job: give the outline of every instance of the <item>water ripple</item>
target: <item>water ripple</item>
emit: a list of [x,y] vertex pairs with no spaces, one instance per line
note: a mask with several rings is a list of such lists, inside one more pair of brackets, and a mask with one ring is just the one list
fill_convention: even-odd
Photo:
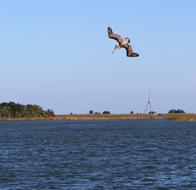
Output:
[[117,121],[40,121],[0,122],[0,189],[6,190],[9,189],[123,189],[148,189],[166,190],[173,189],[196,189],[196,122],[174,122],[163,120],[121,120]]

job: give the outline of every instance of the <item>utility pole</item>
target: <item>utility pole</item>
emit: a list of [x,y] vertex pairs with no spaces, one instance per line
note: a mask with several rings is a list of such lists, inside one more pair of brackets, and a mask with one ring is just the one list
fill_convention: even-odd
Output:
[[154,113],[152,106],[151,99],[152,95],[151,94],[151,90],[149,90],[148,95],[148,99],[144,112],[144,114],[150,114]]

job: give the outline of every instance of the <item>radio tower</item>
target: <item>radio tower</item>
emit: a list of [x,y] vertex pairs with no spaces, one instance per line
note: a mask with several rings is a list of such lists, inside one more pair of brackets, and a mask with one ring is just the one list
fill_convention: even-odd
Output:
[[144,114],[150,114],[154,113],[152,108],[151,97],[151,90],[149,90],[148,95],[148,99],[144,112]]

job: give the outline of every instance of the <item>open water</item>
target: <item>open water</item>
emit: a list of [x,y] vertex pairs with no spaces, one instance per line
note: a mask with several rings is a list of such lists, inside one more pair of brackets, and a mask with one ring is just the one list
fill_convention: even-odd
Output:
[[19,189],[31,190],[32,189],[96,189],[113,189],[148,190],[155,189],[159,190],[176,189],[184,190],[189,189],[196,190],[196,122],[178,122],[163,120],[110,120],[106,121],[0,121],[0,190]]

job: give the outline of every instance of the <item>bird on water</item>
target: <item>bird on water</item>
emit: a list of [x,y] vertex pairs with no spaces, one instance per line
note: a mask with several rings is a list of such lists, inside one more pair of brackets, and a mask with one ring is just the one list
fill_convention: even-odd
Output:
[[124,48],[126,49],[126,53],[127,57],[138,57],[139,55],[138,53],[134,52],[133,51],[130,43],[130,39],[128,37],[124,38],[123,39],[120,35],[113,33],[113,32],[111,27],[108,27],[108,37],[111,39],[113,39],[117,41],[118,43],[119,44],[115,46],[113,52],[112,52],[113,54],[116,49]]

